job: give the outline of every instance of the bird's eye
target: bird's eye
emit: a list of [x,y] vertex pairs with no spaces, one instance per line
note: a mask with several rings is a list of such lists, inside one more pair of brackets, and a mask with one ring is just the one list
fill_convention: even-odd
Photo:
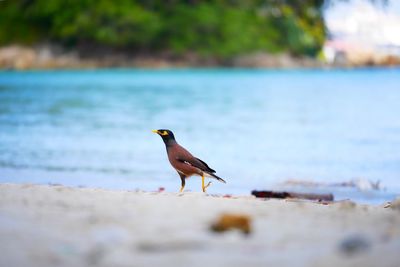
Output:
[[166,131],[164,131],[160,134],[164,136],[169,134],[168,133],[167,131]]

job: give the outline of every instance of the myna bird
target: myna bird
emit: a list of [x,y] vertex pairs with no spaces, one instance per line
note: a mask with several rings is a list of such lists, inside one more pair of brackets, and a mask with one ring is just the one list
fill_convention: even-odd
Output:
[[205,162],[195,157],[188,151],[177,143],[173,134],[171,130],[160,129],[158,130],[153,130],[152,132],[159,134],[163,140],[166,146],[167,154],[170,162],[173,167],[178,173],[181,179],[181,187],[180,192],[182,192],[185,186],[185,179],[193,175],[198,175],[202,177],[202,188],[203,192],[206,192],[206,188],[212,183],[210,181],[206,186],[204,183],[205,176],[214,178],[221,182],[226,183],[223,179],[214,174],[215,170],[211,169]]

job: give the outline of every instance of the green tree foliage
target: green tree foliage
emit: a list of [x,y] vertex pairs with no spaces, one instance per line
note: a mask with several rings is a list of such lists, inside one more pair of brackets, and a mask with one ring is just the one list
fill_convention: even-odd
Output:
[[0,2],[0,44],[15,43],[58,42],[68,46],[74,46],[82,43],[120,48],[128,48],[134,51],[169,51],[179,54],[193,52],[203,55],[215,56],[225,59],[233,56],[257,51],[276,52],[289,52],[296,55],[304,54],[316,55],[324,40],[324,27],[320,10],[323,0],[273,0],[267,1],[245,0],[112,0],[7,0]]

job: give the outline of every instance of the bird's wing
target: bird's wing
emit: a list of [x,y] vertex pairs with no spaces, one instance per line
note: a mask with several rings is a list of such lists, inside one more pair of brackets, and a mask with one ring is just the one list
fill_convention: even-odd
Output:
[[210,173],[215,173],[215,170],[211,169],[205,162],[195,157],[188,151],[183,147],[177,144],[175,149],[175,153],[174,155],[175,159],[181,162],[189,165],[199,169],[202,171]]
[[194,158],[199,161],[204,165],[205,165],[205,166],[208,170],[208,172],[213,173],[217,172],[216,171],[210,168],[207,163],[206,163],[200,159],[198,158]]
[[194,167],[206,172],[213,173],[215,173],[215,170],[211,169],[205,162],[195,157],[191,156],[190,157],[184,156],[181,155],[176,158],[177,160]]
[[221,182],[226,183],[226,181],[216,175],[215,174],[215,170],[211,169],[205,162],[197,158],[193,157],[194,160],[187,160],[177,159],[180,161],[184,163],[199,169],[206,173],[211,177],[216,179],[220,181]]

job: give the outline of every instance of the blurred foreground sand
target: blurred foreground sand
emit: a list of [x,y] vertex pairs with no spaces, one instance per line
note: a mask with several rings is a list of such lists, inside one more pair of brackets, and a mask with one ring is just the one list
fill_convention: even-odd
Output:
[[[0,184],[0,266],[181,266],[364,266],[400,266],[400,211],[394,209],[343,202],[324,205],[315,203],[280,200],[263,200],[250,197],[226,197],[206,195],[202,193],[160,193],[125,191],[115,191],[57,186]],[[249,215],[252,219],[252,233],[247,236],[237,231],[214,233],[209,230],[211,224],[224,212]]]

